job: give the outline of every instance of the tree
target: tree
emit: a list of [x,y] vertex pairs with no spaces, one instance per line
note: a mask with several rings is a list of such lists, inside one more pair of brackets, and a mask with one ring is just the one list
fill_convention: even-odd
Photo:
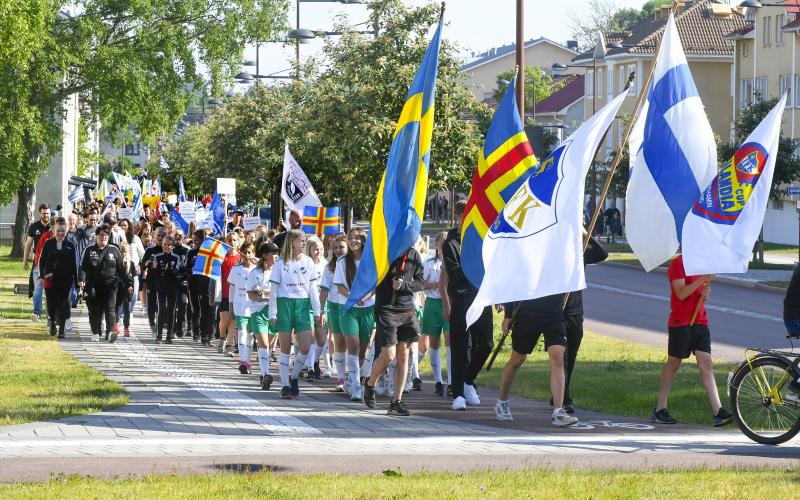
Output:
[[577,40],[582,50],[586,50],[594,46],[596,32],[623,32],[628,31],[634,26],[648,20],[653,19],[655,11],[662,6],[671,4],[671,0],[650,0],[644,3],[641,9],[629,8],[618,9],[611,0],[591,0],[588,7],[580,10],[571,10],[569,16],[573,37]]
[[[0,113],[0,145],[8,140],[11,145],[0,154],[0,164],[10,180],[0,184],[0,202],[7,202],[16,190],[20,207],[32,205],[34,180],[58,150],[60,133],[55,123],[66,97],[80,94],[84,112],[91,123],[99,123],[112,134],[133,127],[146,143],[173,129],[186,107],[189,97],[187,89],[201,85],[200,65],[204,66],[215,90],[238,69],[245,44],[260,40],[277,38],[286,28],[286,0],[161,0],[137,1],[81,0],[73,16],[60,15],[58,9],[63,2],[56,0],[0,0],[2,8],[0,43],[11,40],[11,50],[0,50],[3,79],[2,97],[12,112]],[[31,219],[30,209],[17,211],[16,229],[27,227]],[[16,230],[12,255],[21,255],[22,233]],[[22,30],[24,43],[17,43],[18,30]]]
[[[536,104],[541,102],[563,86],[563,83],[557,82],[551,77],[542,68],[535,66],[525,66],[525,107],[526,111],[534,108]],[[502,80],[510,82],[514,75],[514,70],[509,70],[499,73],[497,76],[498,81]],[[496,99],[501,99],[505,94],[508,84],[499,84],[493,95]]]

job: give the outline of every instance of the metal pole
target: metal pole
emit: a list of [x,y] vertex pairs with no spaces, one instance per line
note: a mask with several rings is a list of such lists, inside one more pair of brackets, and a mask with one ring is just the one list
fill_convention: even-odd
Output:
[[[593,211],[597,210],[597,168],[596,159],[593,155],[592,162],[592,191],[591,195],[592,209]],[[596,111],[597,89],[597,83],[598,77],[596,64],[597,58],[593,55],[593,72],[592,117]],[[593,227],[591,231],[595,231]]]
[[524,0],[517,0],[516,19],[516,63],[519,68],[519,74],[515,89],[517,102],[521,119],[524,126],[525,114],[524,102],[525,92],[524,88],[525,82],[524,48]]
[[[300,78],[300,42],[298,37],[295,41],[296,45],[296,78],[299,82]],[[298,0],[296,2],[296,29],[300,30],[300,9],[299,5],[300,1]]]
[[259,77],[260,73],[259,56],[260,49],[259,51],[259,43],[257,40],[256,45],[256,80],[255,84],[258,89],[260,77],[259,79]]

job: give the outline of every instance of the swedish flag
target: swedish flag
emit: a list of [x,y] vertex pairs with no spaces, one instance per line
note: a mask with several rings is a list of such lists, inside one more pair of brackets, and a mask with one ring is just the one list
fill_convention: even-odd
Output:
[[433,125],[435,89],[442,24],[441,20],[426,51],[420,67],[410,87],[406,101],[397,124],[387,163],[387,167],[380,184],[372,216],[370,231],[352,287],[344,308],[345,312],[378,285],[387,274],[390,264],[411,247],[419,236],[427,192],[428,170]]

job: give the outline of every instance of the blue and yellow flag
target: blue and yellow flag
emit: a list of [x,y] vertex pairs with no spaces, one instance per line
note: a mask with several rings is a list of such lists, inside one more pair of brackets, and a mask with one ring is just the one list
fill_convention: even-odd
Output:
[[192,272],[198,275],[203,275],[216,280],[221,279],[221,265],[230,247],[222,242],[210,237],[206,237],[199,248]]
[[538,163],[523,127],[515,97],[515,77],[506,91],[505,95],[494,116],[486,136],[484,147],[473,176],[471,191],[466,204],[463,221],[461,225],[461,251],[462,267],[465,275],[475,287],[480,287],[484,274],[482,251],[484,238],[488,230],[508,201],[528,177]]
[[302,229],[305,233],[310,234],[322,235],[327,234],[338,234],[340,229],[340,224],[339,207],[324,207],[306,206],[304,209],[302,225]]
[[420,232],[427,192],[427,186],[434,113],[435,86],[437,73],[442,22],[441,20],[426,51],[420,67],[411,85],[395,131],[387,163],[387,167],[380,184],[373,212],[369,235],[345,307],[345,312],[378,285],[386,275],[392,262],[410,248],[416,241]]

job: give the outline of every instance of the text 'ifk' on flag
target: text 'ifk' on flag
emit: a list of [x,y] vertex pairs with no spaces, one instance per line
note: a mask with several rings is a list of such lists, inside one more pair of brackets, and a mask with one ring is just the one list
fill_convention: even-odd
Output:
[[683,225],[682,244],[683,264],[687,275],[695,275],[725,273],[743,273],[747,271],[752,249],[761,231],[772,182],[779,145],[781,122],[787,98],[785,92],[777,104],[726,163],[694,204]]
[[471,191],[467,200],[461,230],[461,245],[462,267],[465,275],[475,287],[480,287],[484,272],[482,252],[484,238],[490,227],[507,202],[529,175],[537,161],[524,129],[515,98],[516,76],[509,85],[489,127],[483,149],[473,175]]
[[441,20],[426,51],[419,69],[411,85],[402,111],[396,127],[385,171],[380,184],[372,216],[369,235],[344,310],[348,310],[381,282],[388,272],[390,265],[415,243],[420,233],[427,191],[428,172],[433,128],[435,92],[442,24]]
[[717,156],[715,140],[687,62],[673,16],[670,14],[656,60],[652,85],[630,136],[630,179],[626,194],[626,236],[634,252],[646,270],[651,270],[672,257],[679,246],[684,221],[692,206],[716,174]]
[[539,164],[506,204],[484,239],[482,254],[485,274],[477,295],[467,313],[467,325],[474,324],[486,306],[538,298],[585,288],[583,257],[583,206],[585,178],[597,147],[614,119],[627,94],[627,89],[610,102],[585,122]]
[[206,276],[212,279],[219,280],[221,277],[221,265],[230,247],[220,241],[210,237],[206,237],[199,248],[197,256],[194,264],[193,273]]
[[321,207],[305,206],[303,214],[302,230],[306,233],[318,235],[333,234],[338,234],[340,231],[340,224],[339,207]]

